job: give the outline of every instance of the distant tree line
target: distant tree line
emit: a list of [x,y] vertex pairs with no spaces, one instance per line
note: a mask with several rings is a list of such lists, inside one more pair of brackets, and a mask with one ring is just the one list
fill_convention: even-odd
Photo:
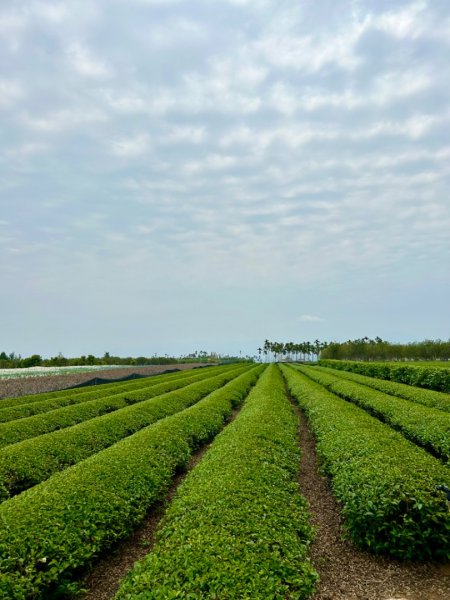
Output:
[[91,354],[74,357],[69,358],[60,353],[50,358],[44,358],[38,354],[34,354],[28,357],[22,357],[14,352],[8,355],[4,352],[0,352],[0,368],[23,368],[39,366],[52,367],[77,366],[106,365],[140,365],[163,364],[170,364],[178,362],[176,358],[165,356],[161,357],[157,356],[147,357],[122,357],[112,356],[107,352],[101,357],[97,357]]
[[130,365],[135,366],[175,364],[185,363],[230,362],[235,362],[251,360],[249,357],[222,355],[212,352],[207,352],[202,350],[193,352],[185,356],[175,357],[167,355],[159,356],[155,354],[149,357],[142,356],[136,357],[124,357],[114,356],[107,352],[101,357],[97,357],[91,354],[68,358],[61,353],[51,358],[44,358],[38,354],[34,354],[28,357],[22,357],[21,354],[0,352],[0,369],[11,368],[25,368],[38,366],[51,367],[107,365]]
[[298,360],[305,361],[317,360],[326,346],[327,342],[321,342],[317,339],[313,342],[302,342],[298,343],[290,342],[272,342],[266,339],[262,347],[258,348],[258,353],[260,361]]
[[450,340],[445,341],[441,340],[426,340],[419,342],[413,342],[405,344],[391,343],[383,340],[379,337],[372,339],[365,337],[359,339],[346,341],[342,343],[334,342],[328,343],[321,353],[320,358],[344,360],[373,361],[440,360],[450,360]]
[[344,342],[322,342],[317,339],[313,342],[272,342],[266,339],[263,346],[258,349],[259,361],[272,361],[286,360],[303,361],[314,361],[320,359],[352,360],[361,361],[395,361],[418,360],[450,360],[450,341],[434,340],[427,340],[420,342],[413,342],[405,344],[393,343],[383,340],[379,337],[372,339],[366,337]]

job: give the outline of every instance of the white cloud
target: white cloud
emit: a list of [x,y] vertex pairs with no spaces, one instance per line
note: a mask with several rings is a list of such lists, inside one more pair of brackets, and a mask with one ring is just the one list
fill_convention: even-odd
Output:
[[163,24],[152,24],[148,41],[151,46],[156,46],[160,51],[164,51],[182,43],[198,44],[207,39],[207,30],[194,20],[183,18],[173,18]]
[[265,59],[268,63],[277,68],[287,68],[297,71],[315,73],[328,65],[336,65],[345,70],[353,70],[362,62],[355,52],[354,47],[362,32],[364,26],[358,25],[336,34],[327,32],[323,35],[317,34],[295,34],[289,25],[289,31],[276,31],[276,29],[262,36],[258,41],[253,44],[253,49]]
[[69,61],[72,66],[80,75],[96,79],[103,79],[111,77],[112,73],[112,68],[104,61],[93,56],[90,50],[85,46],[78,42],[73,42],[66,50]]
[[351,88],[339,93],[321,88],[306,87],[300,91],[293,85],[277,83],[271,88],[270,103],[275,109],[288,116],[292,116],[301,111],[313,112],[325,108],[336,108],[350,111],[356,108],[384,106],[403,100],[429,89],[436,83],[429,73],[406,70],[400,71],[390,71],[374,79],[371,86],[359,92]]
[[70,15],[70,11],[68,6],[60,3],[48,2],[37,2],[33,7],[34,12],[39,16],[51,22],[51,23],[58,24],[66,20]]
[[145,132],[131,137],[117,139],[112,142],[111,149],[111,153],[115,156],[122,158],[137,158],[146,154],[149,148],[149,136]]
[[254,87],[259,85],[264,81],[268,74],[268,69],[257,62],[251,56],[247,57],[245,51],[229,58],[217,58],[209,62],[210,67],[211,87],[216,87],[218,90],[223,89],[228,89],[235,86],[240,87]]
[[87,212],[80,218],[72,219],[71,226],[77,229],[84,230],[92,230],[96,232],[96,235],[99,230],[103,230],[108,219],[108,215],[106,213],[94,212]]
[[195,113],[201,113],[208,110],[233,114],[250,114],[256,112],[261,106],[261,98],[255,89],[247,84],[243,86],[236,85],[232,73],[207,72],[203,74],[192,72],[184,75],[182,88],[177,96],[168,107]]
[[186,0],[116,0],[125,4],[139,4],[151,6],[162,6],[182,3]]
[[[267,313],[258,325],[255,313],[261,305],[278,325],[276,312],[304,322],[332,327],[341,322],[331,310],[342,294],[342,304],[355,302],[363,285],[376,296],[380,278],[404,289],[422,288],[421,308],[435,276],[447,281],[450,171],[448,84],[443,74],[450,57],[444,3],[380,3],[346,0],[341,3],[228,0],[211,10],[204,1],[167,2],[163,0],[102,3],[8,0],[14,11],[0,10],[0,49],[6,54],[0,87],[0,105],[8,111],[1,159],[2,219],[8,222],[9,248],[24,248],[35,260],[36,288],[59,298],[63,287],[46,287],[56,274],[73,278],[73,289],[84,287],[81,265],[89,267],[99,307],[106,304],[102,289],[119,278],[130,281],[135,267],[148,266],[137,285],[151,312],[155,272],[161,274],[161,297],[176,283],[183,293],[208,287],[215,310],[228,313],[214,294],[220,288],[229,307],[237,296],[245,319],[237,326],[244,332],[251,321],[263,330]],[[23,255],[10,255],[8,268],[24,273]],[[22,291],[21,297],[32,297],[23,291],[23,279],[8,284],[8,289]],[[318,313],[298,315],[299,297],[306,311],[311,306]],[[42,239],[54,238],[56,243],[43,249]],[[252,311],[246,303],[246,293],[253,294]],[[27,218],[21,218],[20,206],[27,206]]]
[[41,133],[58,133],[79,127],[86,124],[91,124],[105,122],[108,116],[98,108],[81,108],[75,107],[73,108],[67,108],[40,116],[35,114],[25,113],[21,116],[21,122],[27,127]]
[[256,131],[252,131],[248,126],[238,126],[237,128],[231,129],[224,134],[219,140],[219,144],[225,148],[235,145],[248,144],[254,143],[256,140]]
[[4,34],[5,33],[10,32],[17,33],[25,28],[27,19],[25,13],[22,11],[12,11],[2,10],[0,13],[0,33]]
[[253,0],[227,0],[230,4],[238,6],[247,6],[253,3]]
[[142,114],[148,112],[148,105],[145,99],[137,93],[123,94],[114,90],[104,90],[103,95],[107,105],[114,110],[120,113],[131,114]]
[[5,154],[10,155],[8,156],[19,158],[23,158],[42,153],[48,151],[50,147],[48,144],[39,142],[28,142],[11,148],[7,150]]
[[189,161],[184,166],[184,172],[188,174],[193,174],[198,172],[219,171],[226,170],[235,165],[237,160],[234,156],[219,154],[211,154],[199,161]]
[[175,110],[188,105],[188,101],[181,90],[179,94],[174,90],[169,90],[161,87],[152,91],[148,100],[148,110],[149,114],[157,115],[163,115],[171,110]]
[[305,314],[298,316],[297,320],[304,322],[322,322],[326,320],[321,317],[313,315]]
[[292,86],[286,85],[288,84],[277,82],[272,88],[270,96],[270,102],[275,109],[288,116],[293,116],[301,106],[301,101],[297,90]]
[[423,33],[426,27],[424,19],[424,14],[427,8],[427,2],[419,1],[408,5],[398,10],[389,11],[382,14],[371,19],[372,25],[376,28],[401,39],[410,38],[416,38]]
[[16,105],[25,95],[24,87],[21,83],[13,80],[0,80],[0,109],[6,109]]
[[28,19],[25,11],[1,10],[0,8],[0,42],[5,41],[8,48],[12,53],[17,53],[21,47],[23,35],[26,30],[28,23]]
[[407,120],[405,123],[406,130],[409,136],[413,139],[417,139],[421,137],[426,133],[436,124],[442,119],[434,115],[428,114],[421,114]]
[[163,135],[161,142],[164,143],[187,142],[195,144],[199,144],[205,140],[207,136],[205,127],[201,126],[200,127],[192,126],[177,126],[175,127],[171,127],[167,134]]
[[[310,144],[315,144],[320,141],[331,142],[339,140],[349,142],[367,140],[385,137],[394,137],[417,140],[424,136],[439,124],[446,126],[449,120],[449,116],[445,114],[437,116],[430,114],[419,114],[402,120],[376,120],[367,125],[350,128],[338,123],[330,125],[319,121],[315,125],[306,120],[298,120],[294,122],[270,127],[261,127],[253,131],[246,126],[240,126],[227,132],[219,141],[220,145],[228,150],[241,146],[249,147],[255,153],[264,151],[276,144],[291,149],[297,150]],[[337,166],[334,157],[331,162]],[[318,166],[323,165],[323,161],[319,161]]]
[[430,74],[416,69],[415,71],[409,70],[393,71],[385,73],[376,79],[373,92],[368,95],[368,102],[374,102],[380,104],[388,104],[391,100],[406,98],[424,91],[431,88],[435,83],[433,76]]
[[349,138],[354,140],[372,138],[382,136],[404,136],[413,140],[421,138],[424,135],[435,125],[439,123],[443,123],[448,121],[447,115],[438,116],[429,114],[419,114],[402,121],[379,121],[364,129],[360,129],[349,134]]

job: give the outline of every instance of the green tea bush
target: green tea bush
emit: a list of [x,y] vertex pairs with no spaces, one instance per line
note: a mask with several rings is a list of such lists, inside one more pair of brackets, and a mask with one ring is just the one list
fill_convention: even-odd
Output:
[[[34,437],[57,430],[72,426],[76,424],[152,398],[179,386],[179,381],[170,380],[157,385],[129,392],[121,393],[90,401],[57,409],[50,412],[0,424],[0,448]],[[232,378],[239,370],[226,370],[224,374],[216,375],[218,381],[225,377]],[[212,379],[207,370],[200,382]]]
[[422,387],[438,391],[446,392],[450,392],[450,369],[409,365],[403,363],[398,365],[390,363],[367,362],[357,361],[323,360],[319,360],[319,364],[325,366],[354,372],[373,377],[390,380],[414,386]]
[[323,371],[319,368],[297,367],[299,371],[340,397],[353,402],[368,412],[402,433],[411,441],[421,446],[445,462],[450,459],[450,414],[381,392],[355,382],[344,380],[332,374]]
[[203,377],[202,381],[187,385],[180,389],[157,396],[133,405],[61,430],[22,441],[4,448],[0,454],[0,499],[4,500],[43,481],[56,472],[75,464],[149,425],[163,418],[185,409],[241,373],[248,371],[248,366],[237,370],[228,370],[215,377]]
[[3,409],[3,405],[0,401],[0,423],[2,423],[43,413],[70,405],[79,404],[87,401],[94,400],[121,393],[123,394],[155,386],[164,383],[170,384],[171,389],[176,389],[177,386],[181,387],[190,383],[218,373],[217,368],[207,373],[203,372],[198,372],[186,371],[172,375],[162,375],[135,380],[124,383],[107,384],[106,386],[99,386],[86,392],[86,387],[82,393],[60,395],[54,392],[52,397],[36,401],[32,401],[33,396],[29,397],[29,402]]
[[118,386],[127,385],[140,387],[149,384],[154,380],[159,380],[162,378],[176,378],[185,375],[196,373],[206,370],[210,371],[212,376],[213,372],[223,367],[208,367],[208,369],[190,369],[190,370],[146,376],[135,380],[130,380],[126,382],[114,381],[108,383],[96,384],[93,388],[84,386],[75,388],[69,388],[65,389],[26,395],[17,397],[0,399],[0,409],[24,405],[50,399],[68,397],[88,393],[101,393],[105,390],[113,390]]
[[207,453],[179,488],[157,535],[157,542],[151,553],[137,564],[124,581],[117,595],[117,600],[164,600],[168,598],[214,598],[262,600],[272,598],[307,598],[312,592],[317,576],[307,557],[307,551],[312,535],[306,503],[300,494],[297,481],[299,464],[298,420],[287,397],[283,380],[277,367],[271,366],[262,376],[250,394],[235,421],[216,438]]
[[3,503],[0,507],[0,598],[17,599],[40,596],[45,597],[50,586],[67,579],[74,570],[86,564],[96,555],[127,535],[142,520],[149,508],[164,496],[176,470],[186,465],[192,450],[212,437],[220,430],[232,411],[245,397],[265,366],[261,366],[245,373],[191,407],[142,430],[42,483]]
[[339,398],[294,369],[282,366],[290,392],[306,413],[317,443],[317,449],[325,473],[330,476],[332,489],[341,506],[348,533],[355,542],[372,552],[409,560],[450,559],[450,517],[445,494],[437,489],[438,485],[444,484],[450,487],[450,471],[436,459],[407,440],[401,435],[353,404]]
[[446,412],[450,412],[450,395],[445,393],[429,390],[391,381],[362,375],[348,371],[338,369],[334,364],[334,361],[328,361],[333,363],[332,367],[318,366],[314,367],[319,371],[335,375],[337,377],[356,382],[381,391],[387,394],[403,398],[419,404]]

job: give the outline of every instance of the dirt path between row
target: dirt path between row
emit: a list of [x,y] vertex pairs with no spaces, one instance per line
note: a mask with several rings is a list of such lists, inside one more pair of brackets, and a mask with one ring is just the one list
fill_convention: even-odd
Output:
[[111,600],[117,592],[122,580],[132,568],[135,562],[141,559],[150,552],[155,542],[156,531],[168,505],[173,498],[178,487],[191,469],[197,464],[207,450],[206,446],[192,456],[186,472],[181,473],[176,476],[164,500],[150,510],[140,527],[109,554],[96,562],[87,577],[82,587],[87,590],[87,594],[82,596],[83,600]]
[[[86,576],[82,586],[87,590],[87,594],[82,596],[83,600],[111,600],[117,592],[122,580],[132,568],[135,562],[141,559],[150,552],[155,542],[155,535],[160,522],[166,510],[176,493],[178,487],[189,473],[202,458],[213,441],[213,440],[192,455],[186,470],[175,477],[172,484],[163,501],[149,511],[145,519],[138,529],[109,553],[97,561]],[[232,422],[240,411],[240,407],[233,411],[225,426]]]
[[311,559],[321,579],[311,600],[450,600],[450,565],[441,565],[417,563],[406,563],[374,556],[358,548],[352,543],[343,539],[343,524],[338,505],[331,493],[327,478],[319,474],[319,463],[315,447],[315,440],[308,426],[307,419],[294,403],[294,407],[300,418],[300,440],[302,455],[299,481],[302,493],[309,502],[313,525],[316,527],[316,536],[310,550]]

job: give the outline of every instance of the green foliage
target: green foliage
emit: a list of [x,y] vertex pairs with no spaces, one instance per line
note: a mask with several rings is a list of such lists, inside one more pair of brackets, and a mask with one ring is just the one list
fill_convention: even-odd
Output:
[[344,380],[317,367],[301,367],[295,367],[314,381],[322,385],[338,396],[354,403],[400,432],[413,442],[421,446],[445,462],[450,458],[450,415],[436,409],[423,406],[419,404],[378,391],[356,382]]
[[[74,405],[68,406],[42,414],[0,424],[0,448],[53,431],[73,426],[79,423],[126,407],[152,398],[176,387],[184,385],[184,381],[170,381],[129,392],[116,394]],[[222,378],[222,374],[216,377]]]
[[300,496],[297,480],[299,461],[299,452],[297,435],[298,423],[286,394],[284,383],[277,368],[272,365],[262,376],[248,397],[240,414],[215,440],[205,456],[179,488],[157,535],[157,542],[151,553],[134,567],[120,588],[117,600],[184,598],[225,598],[230,599],[307,598],[311,593],[317,576],[305,555],[312,536],[305,500]]
[[446,341],[440,340],[426,340],[419,342],[414,342],[405,344],[391,343],[383,340],[379,337],[372,339],[365,337],[360,339],[350,340],[342,343],[332,342],[327,344],[321,353],[321,358],[326,359],[351,360],[354,361],[385,361],[394,360],[398,361],[407,360],[445,361],[450,359],[450,339]]
[[450,473],[448,469],[422,449],[409,442],[400,434],[371,416],[358,407],[339,398],[294,369],[283,365],[282,369],[291,392],[307,415],[317,442],[317,450],[321,459],[324,472],[330,476],[333,492],[341,505],[348,533],[357,544],[373,552],[409,560],[418,559],[450,559],[450,514],[444,494],[436,489],[441,483],[450,486]]
[[43,481],[56,472],[76,463],[117,442],[123,438],[159,420],[182,410],[193,404],[209,393],[248,370],[248,367],[215,369],[213,375],[219,371],[218,375],[208,378],[209,370],[196,375],[202,379],[190,384],[191,378],[178,379],[178,383],[183,382],[183,388],[164,393],[160,392],[171,388],[175,382],[170,377],[166,384],[160,384],[154,388],[159,394],[132,406],[120,409],[115,412],[82,422],[74,426],[22,441],[4,448],[0,454],[0,499],[5,499]]
[[316,366],[317,369],[344,379],[356,382],[394,396],[400,397],[425,406],[438,409],[445,412],[450,412],[450,396],[446,393],[429,390],[391,381],[362,375],[341,369],[341,361],[320,361],[320,367]]
[[444,392],[450,392],[450,369],[431,367],[423,367],[410,365],[403,363],[394,364],[390,363],[326,360],[328,361],[320,360],[319,364],[325,366],[340,369],[357,373],[371,377],[390,380],[397,382]]
[[316,339],[314,342],[303,342],[299,343],[287,342],[272,342],[266,339],[262,348],[258,348],[259,355],[261,360],[261,354],[262,352],[267,359],[271,354],[272,359],[276,361],[280,360],[282,358],[290,360],[294,359],[299,360],[310,361],[318,358],[322,350],[326,347],[326,343],[323,343]]
[[101,551],[109,547],[118,539],[128,535],[135,525],[141,521],[149,507],[162,498],[169,485],[176,470],[185,467],[192,450],[214,436],[222,427],[234,407],[241,402],[261,372],[261,366],[245,373],[209,395],[196,405],[144,429],[61,473],[55,475],[45,482],[7,501],[0,506],[0,598],[25,598],[44,594],[49,587],[69,578],[70,573],[88,562]]
[[[0,399],[0,409],[24,405],[25,404],[35,403],[44,400],[69,397],[77,395],[90,393],[95,394],[102,394],[103,391],[116,389],[117,386],[126,385],[141,387],[154,381],[158,381],[161,377],[166,378],[169,374],[173,377],[190,375],[199,372],[196,370],[186,370],[186,371],[163,373],[124,382],[116,381],[112,381],[109,383],[97,384],[93,387],[89,386],[83,386],[75,388],[71,388],[54,391],[9,398]],[[208,367],[211,371],[216,367]]]
[[42,358],[39,354],[35,354],[31,356],[22,360],[21,363],[21,367],[26,368],[38,366],[42,364]]
[[171,374],[165,374],[124,382],[116,382],[92,387],[52,392],[38,397],[32,396],[26,396],[19,399],[23,400],[5,408],[4,401],[0,401],[0,423],[6,422],[51,411],[62,407],[85,402],[123,393],[123,394],[155,386],[162,383],[173,384],[173,389],[191,382],[219,373],[219,368],[212,368],[207,372],[188,370]]
[[[22,396],[0,399],[0,409],[2,410],[6,408],[18,407],[27,404],[33,404],[45,400],[59,398],[70,397],[86,393],[87,387],[79,387],[77,388],[71,388],[48,392],[44,392],[36,394],[29,394]],[[118,382],[114,382],[97,385],[94,388],[100,393],[104,390],[111,389],[113,386],[118,385]]]
[[49,358],[43,358],[37,354],[24,358],[20,355],[17,355],[13,352],[8,355],[4,352],[0,352],[0,368],[5,368],[18,369],[36,366],[57,367],[90,366],[113,365],[124,365],[128,366],[133,365],[139,366],[156,365],[173,365],[187,363],[216,363],[224,359],[229,362],[253,362],[252,358],[248,356],[244,357],[240,356],[223,356],[213,352],[199,351],[184,356],[176,357],[167,355],[159,356],[155,354],[152,356],[126,357],[112,356],[109,352],[105,352],[103,357],[97,357],[92,354],[84,355],[77,357],[65,357],[61,352],[57,355]]

